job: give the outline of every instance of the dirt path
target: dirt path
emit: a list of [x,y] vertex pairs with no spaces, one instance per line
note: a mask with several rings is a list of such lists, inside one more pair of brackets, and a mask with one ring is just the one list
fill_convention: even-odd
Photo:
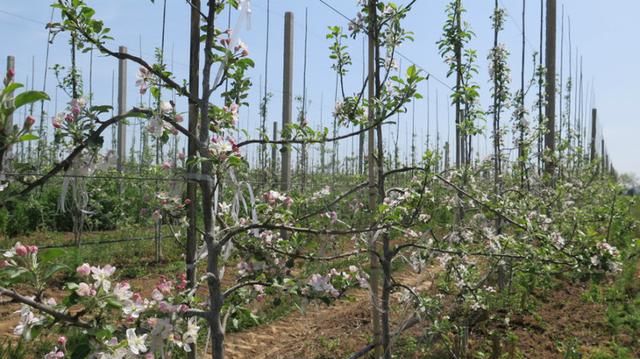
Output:
[[[369,343],[371,329],[370,324],[371,320],[369,292],[364,290],[358,290],[351,293],[351,300],[341,300],[329,306],[321,304],[312,304],[307,307],[304,313],[297,311],[281,319],[268,324],[237,333],[228,334],[225,343],[227,356],[232,359],[250,358],[254,359],[265,358],[273,359],[324,358],[342,358],[360,349]],[[433,280],[433,272],[426,271],[421,274],[405,273],[399,276],[401,281],[415,287],[419,291],[430,290]]]

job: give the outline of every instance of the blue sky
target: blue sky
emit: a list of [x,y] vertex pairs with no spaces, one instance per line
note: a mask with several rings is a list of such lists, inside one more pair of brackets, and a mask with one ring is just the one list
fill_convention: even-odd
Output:
[[[640,2],[636,0],[599,1],[593,0],[558,0],[559,14],[563,4],[566,15],[571,18],[572,44],[583,58],[585,88],[594,88],[591,102],[598,108],[609,152],[618,171],[640,173],[640,157],[636,148],[640,126],[634,106],[638,98],[639,74],[633,70],[640,52],[639,44],[635,39],[635,17],[640,11]],[[333,105],[335,76],[330,68],[328,41],[324,38],[329,25],[347,25],[346,21],[318,0],[271,0],[271,24],[268,87],[273,94],[268,122],[279,121],[281,108],[283,18],[285,10],[295,13],[295,74],[294,95],[302,95],[302,74],[305,7],[309,13],[309,35],[307,93],[310,101],[309,118],[313,126],[328,125]],[[4,34],[0,64],[4,67],[6,55],[16,55],[18,80],[24,82],[31,72],[31,60],[35,55],[35,88],[42,88],[47,32],[44,27],[51,15],[48,0],[0,0],[0,33]],[[115,50],[119,44],[127,46],[130,52],[150,58],[161,39],[162,0],[153,4],[148,0],[89,1],[111,31],[115,40],[108,45]],[[406,27],[415,33],[415,42],[404,45],[400,52],[447,84],[454,82],[446,77],[446,67],[439,57],[436,44],[441,35],[446,0],[419,0],[406,20]],[[258,122],[259,85],[264,75],[265,54],[266,0],[253,0],[253,10],[250,29],[243,28],[240,37],[247,43],[256,62],[256,69],[250,73],[255,86],[250,97],[251,107],[242,111],[240,127],[255,135]],[[168,0],[165,58],[179,80],[186,78],[188,58],[188,7],[184,0]],[[426,83],[419,90],[427,98],[416,103],[416,132],[420,150],[424,149],[428,118],[433,144],[437,125],[444,141],[447,135],[447,98],[449,89],[432,78],[428,87]],[[477,81],[482,89],[482,104],[486,109],[489,89],[486,58],[493,40],[489,17],[493,7],[493,0],[466,0],[467,20],[476,34],[471,46],[478,51],[479,74]],[[514,85],[519,84],[520,62],[521,0],[499,0],[509,15],[502,38],[512,55],[510,60]],[[94,103],[111,104],[111,76],[118,65],[114,59],[96,56],[94,60],[93,79]],[[532,76],[531,54],[538,47],[539,1],[528,0],[527,33],[527,77]],[[354,64],[347,83],[350,92],[356,91],[362,76],[362,39],[349,42]],[[69,65],[67,38],[61,35],[51,48],[49,64]],[[412,111],[409,105],[409,112],[400,118],[400,140],[403,158],[409,149]],[[325,0],[351,18],[356,13],[355,0]],[[129,104],[135,104],[139,101],[134,84],[137,67],[129,64]],[[79,61],[85,75],[85,85],[88,86],[88,55],[82,55]],[[350,154],[354,145],[350,140],[340,144],[341,154]],[[49,71],[47,90],[54,98],[55,80]],[[568,40],[565,36],[565,77],[568,73]],[[67,100],[59,93],[58,110]],[[54,112],[55,100],[48,105],[50,114]],[[483,155],[487,150],[482,142],[479,147]],[[179,108],[185,109],[185,101],[178,101]],[[231,24],[235,24],[237,15],[233,14]],[[439,97],[436,116],[436,90]],[[402,60],[402,67],[408,66],[408,61]],[[390,126],[389,133],[395,132],[395,126]],[[509,113],[502,116],[507,122]],[[226,14],[220,21],[227,22]]]

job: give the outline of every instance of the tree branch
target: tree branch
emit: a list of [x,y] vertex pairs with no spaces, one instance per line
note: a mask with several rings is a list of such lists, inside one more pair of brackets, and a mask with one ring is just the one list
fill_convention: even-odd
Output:
[[81,320],[76,316],[72,316],[68,314],[61,312],[57,311],[54,309],[41,303],[39,303],[12,290],[0,287],[0,295],[3,295],[13,299],[13,300],[23,304],[27,305],[51,316],[58,321],[65,322],[71,325],[87,329],[91,329],[93,327],[91,325]]
[[36,188],[42,185],[62,170],[66,170],[72,165],[72,161],[87,147],[98,140],[101,134],[110,126],[129,117],[133,117],[138,114],[145,113],[139,109],[135,108],[121,115],[118,115],[108,120],[101,122],[101,125],[88,136],[80,145],[76,146],[70,154],[63,160],[46,173],[45,175],[28,185],[28,186],[18,193],[19,196],[23,196],[29,193]]

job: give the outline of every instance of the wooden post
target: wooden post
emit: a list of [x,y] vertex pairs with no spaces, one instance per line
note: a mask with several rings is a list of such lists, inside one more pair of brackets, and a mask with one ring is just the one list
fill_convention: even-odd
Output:
[[[127,77],[127,64],[125,59],[120,59],[119,62],[118,85],[118,114],[121,115],[126,112],[126,101],[127,91],[126,87]],[[123,172],[126,159],[126,125],[124,121],[118,121],[118,136],[117,169],[119,172]],[[120,46],[118,51],[122,54],[126,54],[128,49],[124,46]]]
[[[292,121],[292,109],[293,65],[293,50],[294,30],[293,26],[294,16],[292,12],[285,12],[284,50],[283,85],[283,93],[282,130],[281,137],[284,141],[290,139],[289,127]],[[283,144],[281,151],[281,191],[287,192],[290,190],[291,170],[291,156],[289,144]]]
[[446,141],[444,145],[444,153],[445,151],[444,160],[444,165],[445,171],[448,171],[450,167],[450,146],[448,141]]
[[[272,145],[271,162],[271,172],[273,180],[276,181],[277,177],[277,149],[276,145]],[[273,121],[273,135],[272,140],[277,140],[278,136],[278,125],[277,121]]]
[[593,164],[596,158],[596,145],[597,123],[597,109],[593,107],[592,112],[592,120],[591,133],[590,154],[590,160]]
[[601,139],[601,167],[604,173],[604,171],[606,171],[605,148],[605,143],[604,139]]
[[546,109],[545,113],[547,122],[546,125],[546,132],[544,137],[545,143],[544,152],[548,153],[551,157],[545,159],[545,171],[548,176],[553,176],[555,164],[553,157],[555,153],[555,122],[556,100],[556,16],[557,9],[556,6],[556,0],[547,0],[546,25]]

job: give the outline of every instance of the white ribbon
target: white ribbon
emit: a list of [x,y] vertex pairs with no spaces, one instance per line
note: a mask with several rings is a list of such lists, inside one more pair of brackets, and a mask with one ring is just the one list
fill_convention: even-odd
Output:
[[[238,7],[240,14],[232,31],[229,44],[229,48],[235,47],[239,42],[239,36],[241,32],[242,26],[246,23],[247,30],[251,30],[251,15],[252,11],[251,6],[251,0],[241,0]],[[215,79],[214,84],[219,83],[224,73],[224,69],[228,61],[226,58],[222,64],[221,64]]]

